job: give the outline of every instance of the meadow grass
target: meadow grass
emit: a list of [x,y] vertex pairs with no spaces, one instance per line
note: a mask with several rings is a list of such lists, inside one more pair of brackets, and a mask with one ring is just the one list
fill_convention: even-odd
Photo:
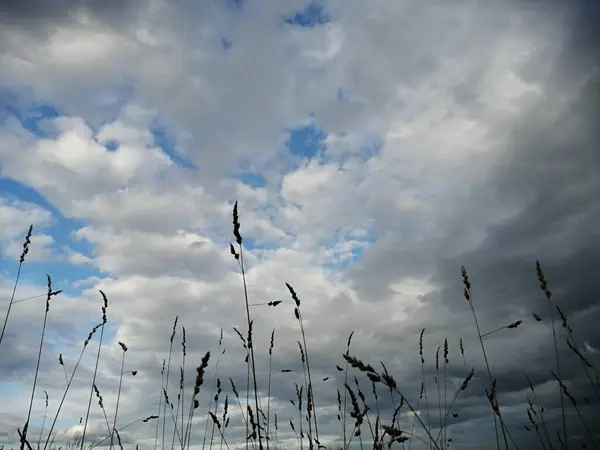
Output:
[[[96,381],[99,362],[102,356],[104,332],[108,319],[109,296],[100,290],[102,301],[100,323],[93,327],[84,341],[79,356],[71,370],[66,369],[62,354],[57,357],[65,376],[65,387],[54,414],[48,415],[48,395],[46,389],[44,416],[36,443],[30,429],[31,414],[38,390],[38,376],[48,317],[51,312],[51,299],[63,292],[53,290],[51,276],[47,276],[48,286],[40,340],[27,415],[17,431],[20,450],[92,449],[102,446],[123,448],[121,431],[155,422],[153,449],[189,450],[191,446],[204,450],[242,448],[257,450],[286,448],[280,436],[295,436],[299,450],[370,448],[377,450],[395,447],[410,450],[413,445],[430,449],[461,448],[460,440],[451,436],[452,419],[459,417],[455,406],[460,397],[466,395],[477,372],[487,383],[485,393],[489,403],[489,419],[494,423],[495,441],[490,445],[498,449],[519,449],[518,445],[507,422],[484,338],[495,333],[512,332],[524,323],[518,320],[485,333],[481,330],[470,278],[464,265],[460,270],[466,304],[471,313],[483,364],[477,368],[467,366],[463,340],[458,343],[465,371],[463,381],[449,389],[448,366],[450,361],[448,338],[440,342],[435,355],[435,375],[432,381],[427,375],[423,341],[426,330],[422,328],[418,340],[421,379],[419,392],[404,392],[382,361],[380,370],[351,353],[353,331],[347,338],[345,352],[333,364],[341,374],[336,385],[339,438],[322,442],[319,433],[319,408],[330,407],[315,398],[313,374],[300,300],[301,287],[295,287],[284,281],[294,306],[293,313],[298,325],[298,352],[302,370],[299,382],[294,383],[296,397],[289,400],[294,410],[283,419],[271,409],[273,362],[276,358],[276,328],[272,330],[268,344],[268,386],[258,386],[251,306],[277,307],[281,301],[251,304],[248,293],[240,217],[236,201],[232,213],[234,243],[230,244],[229,251],[239,266],[247,330],[233,328],[243,346],[246,369],[246,398],[242,400],[234,380],[219,372],[220,356],[225,353],[222,328],[215,356],[207,351],[199,362],[191,394],[186,392],[185,373],[187,350],[186,330],[175,317],[169,341],[169,351],[160,368],[161,383],[157,390],[157,412],[124,424],[117,419],[125,374],[137,375],[137,371],[125,371],[127,345],[120,341],[121,360],[115,411],[107,411]],[[560,403],[560,427],[552,430],[529,376],[525,373],[530,393],[524,400],[527,406],[523,412],[524,428],[535,435],[533,442],[543,449],[568,449],[571,443],[567,415],[572,407],[585,432],[584,447],[598,449],[598,431],[590,429],[580,408],[581,400],[576,399],[563,380],[558,340],[564,339],[577,359],[596,398],[600,403],[600,373],[584,354],[564,313],[553,301],[552,294],[539,261],[535,261],[535,274],[548,306],[548,316],[544,319],[535,312],[531,312],[532,322],[523,326],[534,326],[538,322],[545,324],[551,331],[554,360],[547,369],[555,381],[555,391]],[[84,415],[80,419],[82,432],[62,442],[57,425],[64,403],[88,345],[99,330],[99,337]],[[3,354],[3,342],[18,287],[22,267],[26,260],[33,231],[31,226],[26,234],[0,337],[0,362]],[[86,435],[94,396],[106,424],[106,437],[92,441]],[[238,409],[245,429],[245,439],[232,441],[228,436],[232,408]],[[200,405],[199,395],[211,363],[214,390],[207,405]],[[195,415],[206,418],[201,441],[191,441]],[[179,328],[181,332],[181,353],[179,367],[174,367],[174,342]],[[180,373],[178,389],[173,391],[169,382],[172,368]],[[392,406],[387,415],[381,404],[385,395]],[[171,435],[167,435],[167,422],[172,429]],[[401,417],[408,419],[401,425]]]

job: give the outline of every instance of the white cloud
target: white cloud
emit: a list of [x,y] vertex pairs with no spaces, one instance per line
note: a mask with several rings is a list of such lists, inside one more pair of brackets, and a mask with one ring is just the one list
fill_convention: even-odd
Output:
[[30,225],[37,227],[52,224],[52,216],[50,212],[34,204],[16,200],[8,200],[3,197],[0,201],[0,238],[4,240],[19,237],[24,238]]

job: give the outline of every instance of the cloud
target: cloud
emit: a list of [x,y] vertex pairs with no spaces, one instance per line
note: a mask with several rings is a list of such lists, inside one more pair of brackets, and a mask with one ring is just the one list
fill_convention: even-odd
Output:
[[[182,326],[186,328],[186,385],[191,387],[202,355],[212,353],[192,432],[192,445],[201,446],[208,420],[204,412],[215,392],[217,375],[230,402],[235,399],[228,378],[238,384],[243,405],[247,374],[242,343],[233,326],[245,337],[244,280],[230,250],[233,201],[238,200],[244,247],[245,279],[252,317],[259,383],[264,402],[271,364],[271,408],[279,417],[278,445],[298,445],[287,421],[298,419],[288,400],[296,397],[294,382],[304,383],[297,340],[302,341],[286,281],[300,297],[322,442],[340,445],[336,387],[343,391],[344,374],[338,371],[349,334],[355,330],[350,353],[377,367],[382,360],[420,416],[440,426],[436,380],[443,376],[452,395],[473,365],[476,373],[467,391],[457,397],[447,435],[461,448],[497,448],[487,390],[490,386],[469,304],[463,296],[460,267],[466,265],[472,285],[472,302],[483,333],[523,320],[517,328],[503,329],[484,338],[504,417],[518,446],[530,447],[537,436],[525,430],[529,374],[553,438],[562,423],[558,388],[552,374],[554,349],[547,302],[536,278],[535,263],[539,258],[555,301],[568,318],[577,347],[597,366],[599,342],[596,268],[599,263],[598,151],[598,8],[590,2],[505,2],[499,5],[462,1],[434,5],[421,2],[354,1],[175,2],[141,0],[133,2],[3,2],[0,32],[0,243],[4,252],[2,298],[10,300],[17,260],[28,225],[33,224],[34,234],[0,351],[0,417],[0,444],[15,446],[27,412],[43,315],[46,271],[63,292],[52,300],[29,436],[39,436],[44,414],[43,389],[50,395],[49,411],[55,411],[88,332],[101,320],[101,289],[109,298],[101,361],[95,377],[110,420],[115,409],[123,355],[117,342],[128,344],[124,367],[139,373],[123,380],[118,422],[122,426],[159,412],[162,362],[169,354],[173,320],[178,317],[169,382],[174,408],[180,375]],[[82,431],[78,418],[85,417],[100,329],[86,350],[57,426],[57,445],[65,445]],[[597,400],[577,356],[565,345],[565,330],[557,318],[562,377],[592,431]],[[124,447],[152,448],[157,423],[137,422],[121,434]],[[88,438],[99,440],[108,435],[106,420],[93,397]],[[244,442],[245,425],[234,402],[228,443]],[[573,446],[587,439],[576,412],[566,405]],[[379,411],[388,421],[398,401],[379,392]],[[419,398],[422,375],[427,381],[429,409]],[[410,430],[414,416],[403,411],[400,426]],[[359,376],[361,391],[374,402],[367,380]],[[423,328],[424,368],[420,367],[419,334]],[[272,360],[267,352],[272,329],[276,330]],[[436,373],[435,354],[440,352],[443,375]],[[442,357],[445,338],[450,348],[447,365]],[[281,300],[277,308],[261,304]]]
[[48,225],[51,221],[52,217],[48,211],[33,204],[17,200],[10,200],[4,197],[0,203],[2,224],[1,226],[3,239],[14,238],[21,235],[24,237],[30,225],[41,226]]

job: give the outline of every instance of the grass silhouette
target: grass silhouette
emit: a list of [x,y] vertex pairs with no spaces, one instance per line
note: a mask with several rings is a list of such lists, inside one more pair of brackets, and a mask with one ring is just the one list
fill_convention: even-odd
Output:
[[[98,363],[102,357],[104,329],[109,320],[107,313],[110,293],[99,292],[102,298],[101,320],[88,334],[75,365],[69,370],[65,367],[62,354],[57,358],[65,373],[65,388],[55,411],[48,416],[48,395],[46,391],[44,420],[36,444],[31,445],[30,419],[38,382],[38,375],[48,316],[52,314],[51,299],[62,292],[53,290],[49,276],[39,349],[28,414],[18,430],[20,449],[57,450],[61,448],[87,450],[106,445],[124,447],[120,432],[135,426],[155,422],[154,449],[187,450],[192,446],[219,450],[244,447],[259,450],[285,447],[280,435],[296,435],[298,449],[348,449],[355,446],[377,450],[400,447],[404,450],[417,445],[430,449],[461,448],[461,440],[447,436],[453,420],[459,414],[454,410],[457,400],[471,389],[470,383],[477,374],[486,381],[485,395],[489,401],[489,416],[495,426],[495,446],[498,450],[520,448],[505,418],[497,382],[484,339],[491,334],[517,332],[519,327],[545,324],[551,331],[555,360],[547,369],[555,381],[556,394],[560,399],[561,426],[557,430],[549,427],[546,409],[538,400],[533,383],[525,372],[530,394],[525,399],[524,428],[535,434],[541,449],[569,449],[571,436],[566,417],[571,407],[585,431],[584,446],[598,449],[598,431],[591,430],[580,408],[581,401],[575,398],[562,378],[558,341],[564,338],[579,362],[593,393],[600,403],[600,372],[584,354],[564,313],[554,301],[540,262],[535,260],[535,273],[548,305],[548,315],[544,318],[534,311],[529,324],[520,319],[487,332],[482,332],[476,309],[477,304],[467,270],[464,266],[459,269],[466,305],[471,312],[481,351],[482,367],[467,367],[462,338],[459,345],[464,367],[464,377],[461,385],[452,385],[448,379],[449,349],[448,339],[440,342],[436,352],[434,386],[426,376],[423,340],[426,330],[422,329],[418,339],[421,380],[421,392],[404,392],[383,362],[378,370],[371,363],[352,354],[352,332],[347,339],[346,350],[341,359],[334,362],[343,382],[336,386],[339,436],[335,441],[322,442],[319,433],[319,412],[324,406],[314,394],[314,382],[301,307],[301,287],[294,287],[283,280],[294,303],[294,316],[298,324],[298,346],[302,371],[300,382],[294,384],[296,397],[289,401],[294,409],[287,424],[271,408],[273,361],[277,359],[274,327],[268,344],[268,386],[259,386],[258,381],[253,330],[254,323],[251,306],[277,307],[282,301],[251,304],[248,294],[240,216],[236,201],[232,213],[234,243],[230,244],[229,251],[238,264],[242,278],[243,300],[240,305],[245,311],[247,330],[234,329],[242,344],[246,369],[246,398],[242,399],[233,379],[220,373],[219,360],[224,353],[222,328],[216,355],[206,352],[197,366],[192,392],[186,392],[185,373],[187,348],[185,327],[181,327],[182,347],[180,362],[176,367],[177,353],[172,351],[178,328],[178,317],[173,325],[168,354],[163,361],[156,414],[147,415],[125,424],[119,422],[118,413],[125,373],[136,375],[137,371],[125,371],[126,343],[118,342],[122,353],[115,412],[106,412],[96,381]],[[100,339],[89,385],[89,394],[82,433],[63,443],[57,441],[57,426],[63,405],[89,343],[99,330]],[[14,285],[0,336],[0,361],[4,348],[4,337],[18,286],[22,265],[26,262],[33,226],[26,235]],[[106,437],[93,440],[86,435],[94,395],[106,421]],[[246,440],[233,442],[228,434],[232,408],[238,409],[245,428]],[[215,389],[205,410],[198,397],[208,370],[212,370]],[[192,431],[196,426],[193,416],[206,418],[201,440],[192,442]],[[173,390],[168,382],[172,370],[180,373],[178,389]],[[380,403],[388,397],[392,408],[388,418]],[[402,416],[409,419],[407,428],[399,423]],[[171,436],[167,434],[167,423],[173,424]],[[282,433],[282,423],[290,429]]]

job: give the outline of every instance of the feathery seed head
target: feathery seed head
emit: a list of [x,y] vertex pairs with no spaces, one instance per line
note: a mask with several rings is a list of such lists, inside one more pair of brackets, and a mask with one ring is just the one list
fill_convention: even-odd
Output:
[[294,301],[295,301],[296,307],[299,307],[300,305],[300,299],[299,299],[297,294],[293,288],[290,284],[286,282],[286,285]]
[[108,303],[107,297],[106,297],[105,293],[101,290],[99,291],[103,299],[102,314],[102,323],[105,324],[107,323],[107,318],[106,314]]
[[48,290],[47,291],[46,308],[46,312],[48,312],[50,307],[50,299],[54,293],[52,290],[52,282],[51,278],[49,274],[47,274],[47,286]]
[[31,242],[32,231],[33,229],[33,225],[30,225],[30,226],[26,235],[25,240],[23,244],[23,249],[22,253],[20,257],[20,263],[24,262],[25,258],[29,251],[29,246]]
[[238,202],[236,201],[233,208],[233,224],[234,228],[233,230],[233,234],[236,239],[237,244],[240,245],[242,244],[242,237],[240,233],[240,227],[238,211]]

